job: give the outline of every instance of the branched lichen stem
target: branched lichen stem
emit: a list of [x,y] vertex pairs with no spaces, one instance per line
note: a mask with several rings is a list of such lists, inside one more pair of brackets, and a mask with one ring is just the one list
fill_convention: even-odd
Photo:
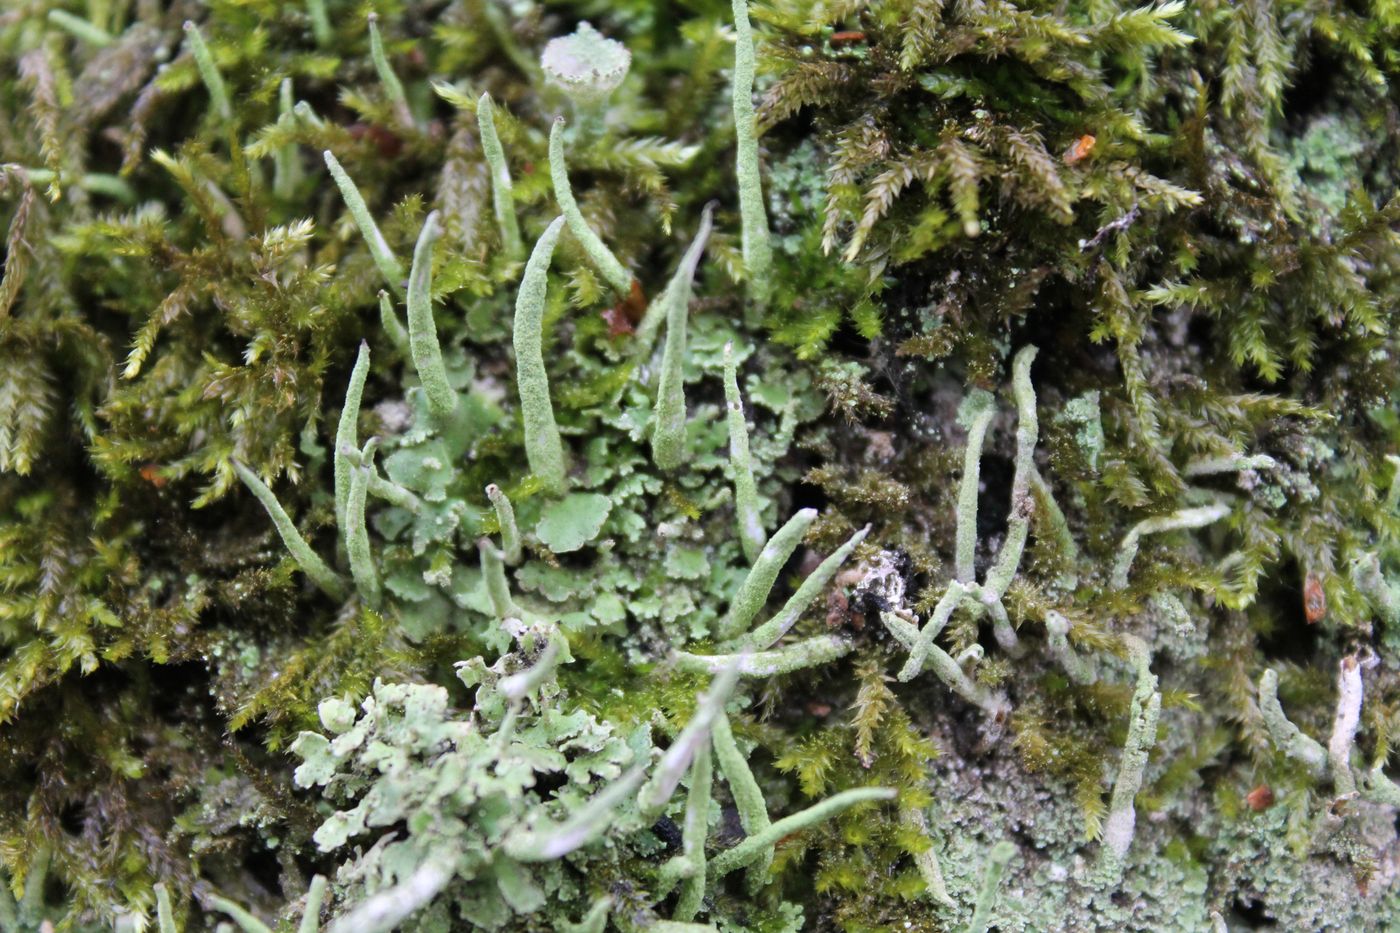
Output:
[[1156,744],[1161,695],[1157,688],[1157,678],[1150,670],[1150,654],[1146,644],[1133,637],[1129,643],[1137,670],[1137,685],[1130,706],[1128,731],[1111,796],[1108,815],[1104,823],[1098,869],[1099,880],[1108,885],[1117,884],[1122,876],[1127,854],[1135,833],[1136,815],[1134,799],[1141,787],[1151,748]]
[[[672,916],[674,921],[685,922],[692,920],[701,907],[706,885],[706,869],[705,842],[708,831],[708,823],[713,777],[712,754],[709,742],[702,742],[695,754],[690,771],[690,778],[682,837],[682,856],[690,862],[691,870],[684,880]],[[716,722],[724,718],[721,710]]]
[[738,639],[735,644],[722,646],[730,650],[750,649],[760,651],[771,647],[792,627],[820,593],[850,555],[864,540],[872,528],[868,525],[853,534],[845,543],[829,556],[807,577],[777,614],[747,635]]
[[[717,761],[728,784],[744,831],[749,837],[765,831],[772,826],[763,793],[736,742],[727,715],[721,711],[712,727],[712,741]],[[765,877],[774,856],[774,851],[772,847],[760,858],[750,865],[749,883],[751,890],[755,890]]]
[[1036,347],[1027,345],[1019,351],[1013,361],[1013,393],[1017,403],[1018,415],[1015,462],[1007,536],[987,576],[984,587],[998,604],[1008,589],[1020,564],[1029,530],[1029,522],[1034,506],[1031,491],[1032,478],[1035,474],[1034,451],[1038,436],[1038,424],[1035,393],[1030,376],[1030,368],[1038,352]]
[[1229,515],[1231,506],[1222,502],[1180,509],[1168,515],[1149,518],[1140,522],[1131,529],[1121,542],[1111,575],[1111,586],[1115,589],[1121,589],[1127,586],[1129,572],[1138,550],[1141,536],[1177,530],[1192,530],[1202,528]]
[[506,854],[521,862],[542,862],[556,860],[595,840],[609,828],[616,818],[619,807],[636,789],[645,774],[641,766],[633,768],[581,806],[570,818],[558,823],[541,820],[541,825],[525,830],[518,830],[507,837],[503,845]]
[[684,652],[675,652],[675,663],[678,670],[701,673],[717,673],[736,663],[740,675],[746,677],[769,677],[823,664],[850,653],[852,642],[836,635],[825,635],[810,638],[772,650],[737,654],[697,655]]
[[892,788],[868,787],[848,790],[829,797],[797,813],[773,822],[767,829],[747,837],[737,845],[715,856],[709,866],[716,880],[763,857],[768,848],[786,836],[805,829],[832,817],[860,803],[893,800],[899,793]]
[[778,575],[819,514],[815,509],[807,508],[799,511],[770,538],[755,558],[748,574],[736,592],[727,614],[717,625],[716,636],[722,641],[734,638],[744,631],[765,605]]
[[712,725],[720,714],[740,675],[740,664],[732,659],[719,670],[709,689],[699,698],[696,711],[666,751],[639,795],[639,806],[644,819],[650,821],[657,817],[670,799],[690,763],[702,746],[708,747]]

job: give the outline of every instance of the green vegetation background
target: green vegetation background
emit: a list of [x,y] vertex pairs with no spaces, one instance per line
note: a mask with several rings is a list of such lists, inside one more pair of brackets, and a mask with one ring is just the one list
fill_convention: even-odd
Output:
[[[330,806],[295,783],[289,746],[329,696],[363,701],[375,680],[448,685],[454,710],[474,704],[452,665],[493,649],[471,539],[499,531],[481,488],[500,483],[532,526],[549,499],[525,469],[509,336],[521,264],[498,237],[474,101],[492,94],[527,249],[556,213],[546,142],[555,114],[571,118],[570,171],[586,217],[651,296],[658,294],[712,199],[717,225],[695,285],[686,373],[694,458],[675,476],[652,469],[641,440],[654,387],[636,385],[628,310],[571,237],[561,241],[546,309],[546,363],[579,488],[606,490],[610,507],[576,547],[540,530],[515,581],[579,634],[559,699],[606,724],[645,720],[674,736],[706,679],[672,669],[672,649],[710,641],[747,562],[734,538],[720,374],[725,341],[738,346],[768,533],[803,506],[821,509],[780,591],[862,526],[873,529],[794,634],[841,638],[843,657],[752,685],[735,726],[774,815],[852,787],[892,785],[901,799],[848,813],[780,844],[767,886],[749,893],[736,876],[706,897],[705,916],[725,929],[965,929],[997,841],[1017,844],[990,914],[997,930],[1210,929],[1212,911],[1231,929],[1388,929],[1400,922],[1395,801],[1379,790],[1400,722],[1400,524],[1396,512],[1400,3],[1263,0],[1139,6],[1117,0],[775,0],[754,5],[763,178],[775,253],[766,303],[746,298],[729,94],[734,48],[730,5],[710,0],[328,2],[323,29],[302,3],[19,0],[0,8],[0,218],[8,229],[0,291],[0,870],[20,905],[14,925],[141,929],[163,881],[188,929],[214,928],[216,895],[291,925],[309,881],[359,857],[312,844]],[[436,318],[470,441],[438,478],[421,455],[390,477],[453,504],[451,534],[375,521],[389,599],[382,611],[329,599],[309,584],[232,468],[235,458],[266,481],[323,555],[336,551],[332,437],[360,341],[374,354],[358,433],[409,438],[418,376],[379,310],[384,281],[319,155],[329,149],[346,166],[396,255],[408,258],[430,209],[443,219],[433,278]],[[1015,648],[968,612],[953,617],[940,641],[1010,712],[994,718],[931,675],[896,681],[906,653],[880,614],[897,607],[925,619],[953,576],[966,432],[958,406],[975,389],[999,395],[981,465],[976,569],[992,564],[1010,515],[1030,515],[1030,544],[1005,598]],[[1121,884],[1092,880],[1111,792],[1135,720],[1133,638],[1148,646],[1163,708],[1136,801],[1137,827]],[[509,915],[502,924],[549,929],[610,892],[622,930],[671,916],[653,858],[631,849],[601,881],[552,880],[548,907]],[[544,82],[537,55],[584,19],[631,49],[632,71],[606,105],[587,111]],[[1318,769],[1285,752],[1256,685],[1270,669],[1291,722],[1327,746],[1348,661],[1365,669],[1355,747]],[[1016,436],[1010,359],[1029,344],[1040,427],[1031,500],[1011,502]],[[1125,586],[1112,574],[1131,529],[1208,503],[1224,510],[1212,523],[1145,535]],[[230,96],[227,113],[211,101],[182,24],[197,23]],[[397,103],[372,62],[366,18],[374,9],[405,98]],[[732,845],[739,832],[722,793],[711,826]],[[936,860],[950,901],[930,889],[929,858]]]

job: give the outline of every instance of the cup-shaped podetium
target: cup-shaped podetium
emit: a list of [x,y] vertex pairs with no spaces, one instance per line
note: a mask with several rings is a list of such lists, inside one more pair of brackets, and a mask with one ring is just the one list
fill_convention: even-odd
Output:
[[541,57],[541,65],[548,79],[562,89],[578,105],[589,107],[602,103],[624,80],[630,67],[631,54],[622,43],[606,38],[586,21],[580,23],[575,33],[548,41]]

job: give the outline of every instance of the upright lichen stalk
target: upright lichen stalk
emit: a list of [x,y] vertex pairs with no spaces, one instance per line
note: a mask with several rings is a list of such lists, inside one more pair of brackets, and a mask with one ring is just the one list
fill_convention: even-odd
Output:
[[739,191],[742,228],[742,246],[749,297],[760,306],[767,304],[771,289],[772,248],[764,203],[758,151],[756,118],[752,98],[756,61],[753,35],[748,13],[748,0],[731,0],[736,38],[732,106],[736,138],[736,174]]
[[691,284],[712,227],[712,206],[707,205],[696,234],[681,262],[672,285],[666,292],[669,303],[660,380],[657,394],[652,439],[653,460],[660,469],[669,471],[678,468],[684,460],[686,448],[686,408],[684,392],[684,368]]
[[486,158],[491,177],[492,187],[493,209],[504,252],[507,258],[515,260],[523,255],[523,245],[513,199],[513,190],[510,172],[496,129],[494,116],[495,106],[489,94],[483,93],[479,99],[477,111],[479,131],[483,154]]
[[433,212],[426,219],[415,248],[407,298],[409,339],[412,357],[428,401],[429,410],[436,419],[445,420],[451,416],[457,406],[457,394],[450,384],[442,356],[432,310],[432,272],[433,248],[440,231],[437,212]]
[[538,240],[527,262],[517,299],[513,335],[526,456],[532,472],[549,492],[562,495],[566,487],[563,449],[550,398],[549,382],[543,359],[543,318],[547,294],[547,272],[566,217],[560,216],[553,221]]
[[750,452],[748,433],[743,404],[738,385],[736,364],[732,343],[726,343],[724,350],[724,378],[730,446],[730,464],[733,475],[736,517],[740,541],[746,558],[751,562],[757,559],[767,538],[763,525]]

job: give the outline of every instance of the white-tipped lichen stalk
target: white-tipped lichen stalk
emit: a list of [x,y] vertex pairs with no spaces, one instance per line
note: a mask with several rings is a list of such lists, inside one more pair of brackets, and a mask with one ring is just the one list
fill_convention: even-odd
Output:
[[227,127],[232,125],[234,116],[226,86],[209,49],[198,27],[191,21],[185,21],[183,26],[197,69],[209,95],[214,111],[222,123]]
[[362,464],[351,470],[350,483],[345,509],[344,540],[353,579],[361,599],[372,608],[379,608],[382,592],[379,578],[375,565],[366,521],[366,508],[370,478],[373,467],[373,455],[378,442],[376,438],[371,438],[360,452]]
[[986,578],[984,588],[998,603],[1005,594],[1020,564],[1029,530],[1030,519],[1034,506],[1031,490],[1032,478],[1035,474],[1034,451],[1038,436],[1038,424],[1035,393],[1030,377],[1030,368],[1038,352],[1035,346],[1026,346],[1019,351],[1013,361],[1013,393],[1018,407],[1018,422],[1010,514],[1007,536]]
[[756,118],[752,99],[756,58],[747,0],[732,0],[736,39],[732,105],[736,137],[736,179],[739,190],[742,233],[742,249],[749,297],[760,306],[766,305],[771,292],[772,249],[764,201],[758,151]]
[[561,216],[549,225],[536,243],[527,262],[517,297],[513,336],[526,456],[531,470],[548,492],[561,495],[567,487],[563,448],[551,402],[548,378],[543,359],[543,320],[546,302],[547,273],[565,218]]
[[639,765],[629,771],[583,805],[567,820],[557,823],[542,820],[540,825],[516,831],[507,837],[503,846],[505,853],[518,861],[530,863],[556,860],[599,838],[615,821],[620,806],[642,782],[643,770]]
[[767,849],[786,836],[804,830],[836,815],[860,803],[893,800],[899,793],[891,788],[871,787],[848,790],[834,795],[800,812],[778,820],[761,832],[747,837],[736,846],[718,854],[708,865],[715,880],[763,857]]
[[238,476],[265,508],[284,543],[293,558],[303,571],[323,592],[337,600],[343,600],[347,594],[346,586],[339,576],[320,558],[301,535],[275,495],[262,480],[241,462],[234,460],[232,466]]
[[[330,150],[325,150],[323,154],[324,160],[358,229],[365,240],[373,260],[390,289],[397,295],[403,295],[404,274],[402,265],[389,246],[378,226],[371,215],[360,191]],[[301,104],[297,104],[297,112],[301,114]]]
[[683,257],[675,275],[674,288],[667,287],[668,303],[666,333],[652,429],[652,446],[653,460],[659,469],[669,471],[677,468],[685,461],[687,446],[684,383],[684,362],[686,355],[689,302],[691,295],[691,284],[712,228],[713,206],[707,204],[695,236]]
[[778,575],[819,514],[815,509],[807,508],[799,511],[770,538],[753,561],[750,571],[736,592],[727,614],[717,625],[716,636],[722,641],[736,637],[746,630],[751,622],[763,608],[767,601]]
[[378,15],[372,11],[368,16],[368,25],[371,49],[371,59],[387,97],[393,108],[395,116],[404,126],[413,126],[413,119],[402,84],[387,59],[378,25]]
[[959,488],[956,517],[955,572],[957,581],[967,583],[974,582],[978,501],[980,480],[980,459],[988,426],[995,413],[994,396],[984,390],[974,389],[964,401],[959,412],[959,420],[967,430],[968,435],[964,458],[964,469]]
[[[728,784],[744,831],[749,837],[765,831],[772,826],[763,793],[736,742],[727,715],[721,712],[712,726],[712,742],[717,762]],[[763,855],[749,866],[749,888],[754,892],[763,884],[774,856],[774,850],[771,846]]]
[[1071,681],[1081,686],[1093,682],[1093,673],[1086,661],[1075,652],[1068,640],[1068,634],[1071,628],[1069,620],[1059,612],[1052,610],[1046,614],[1045,623],[1047,634],[1047,646],[1050,653],[1060,664]]
[[495,484],[490,484],[485,489],[486,494],[494,509],[500,528],[502,546],[505,562],[513,567],[522,560],[522,545],[513,507],[507,495]]
[[111,34],[87,20],[66,11],[54,9],[47,12],[48,22],[65,30],[75,37],[96,47],[104,47],[109,45],[115,40]]
[[335,505],[336,518],[341,527],[345,527],[346,505],[349,496],[352,466],[345,452],[359,447],[357,428],[363,392],[370,367],[370,352],[367,343],[362,340],[350,378],[342,411],[338,422],[333,455]]
[[488,165],[492,184],[493,209],[504,252],[507,258],[517,261],[523,254],[523,245],[513,199],[513,187],[508,165],[496,130],[494,116],[494,102],[488,93],[483,93],[478,101],[477,116],[481,146]]
[[[692,920],[701,907],[706,887],[706,862],[705,849],[713,779],[712,755],[709,743],[705,741],[696,751],[691,767],[686,809],[682,831],[682,857],[688,864],[689,870],[683,880],[672,916],[673,921],[686,922]],[[716,721],[723,718],[722,710]]]
[[443,360],[432,309],[432,266],[434,245],[441,231],[438,212],[434,211],[426,218],[415,247],[407,294],[408,329],[411,355],[428,403],[429,411],[434,418],[444,422],[454,413],[457,403],[457,393],[451,386]]
[[989,853],[974,909],[973,915],[964,933],[985,933],[990,925],[999,887],[1006,868],[1017,851],[1014,843],[1004,840],[997,843]]
[[654,820],[666,806],[690,763],[702,746],[708,746],[712,725],[720,714],[739,677],[739,663],[732,661],[718,671],[708,690],[699,698],[696,711],[663,755],[638,796],[639,807],[644,820]]
[[714,674],[736,665],[740,676],[758,678],[774,676],[827,663],[848,654],[853,644],[847,639],[833,635],[824,635],[810,638],[772,650],[735,654],[697,655],[678,651],[674,657],[676,668],[681,671]]
[[773,646],[796,622],[821,593],[839,568],[863,541],[872,527],[868,525],[853,534],[845,543],[823,561],[803,582],[777,614],[747,635],[738,639],[734,645],[722,646],[730,650],[749,650],[760,651]]
[[556,200],[571,232],[578,241],[593,264],[619,296],[626,298],[632,293],[633,277],[587,223],[575,200],[569,181],[563,146],[564,117],[557,117],[552,126],[549,143],[549,157],[551,177]]
[[763,524],[750,451],[748,431],[743,404],[737,381],[737,369],[732,343],[726,343],[724,350],[724,382],[726,399],[730,462],[733,475],[736,517],[740,542],[746,559],[752,563],[760,554],[767,537]]
[[1108,814],[1103,826],[1098,871],[1100,882],[1111,885],[1118,883],[1121,879],[1128,851],[1135,833],[1136,814],[1134,800],[1141,787],[1151,748],[1156,744],[1161,695],[1157,688],[1157,677],[1150,671],[1150,656],[1147,646],[1138,639],[1133,639],[1132,652],[1137,668],[1137,685],[1130,706],[1128,732],[1111,795]]
[[307,127],[314,129],[324,129],[326,125],[324,120],[318,115],[310,103],[305,100],[299,100],[293,108],[293,112],[299,121]]
[[1229,515],[1231,506],[1222,502],[1200,506],[1184,508],[1167,515],[1149,518],[1140,522],[1130,530],[1121,543],[1111,572],[1111,586],[1115,589],[1121,589],[1127,586],[1129,572],[1138,551],[1140,539],[1145,535],[1178,530],[1192,530],[1202,528]]

